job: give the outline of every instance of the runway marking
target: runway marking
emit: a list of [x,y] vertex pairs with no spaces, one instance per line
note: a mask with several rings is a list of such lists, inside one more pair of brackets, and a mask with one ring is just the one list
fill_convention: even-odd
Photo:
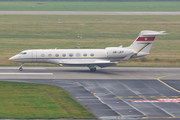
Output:
[[0,73],[0,75],[53,75],[53,73]]
[[[9,69],[13,70],[11,69],[15,70],[19,70],[19,68],[12,67],[14,68],[8,67],[3,68],[5,67],[1,67],[0,70],[5,70],[3,69],[7,70]],[[29,68],[23,67],[24,69],[29,70],[35,70],[33,69],[41,70],[39,69],[43,70],[47,68]]]
[[177,100],[177,98],[175,99],[171,99],[167,98],[167,99],[162,98],[164,99],[158,98],[156,99],[158,100],[131,100],[131,102],[139,103],[143,103],[148,102],[149,103],[158,102],[156,103],[163,102],[180,102],[180,101],[179,97]]
[[[107,105],[108,106],[115,112],[116,112],[118,115],[123,116],[118,112],[112,107],[111,108],[111,104],[110,106],[107,102],[107,104],[102,100],[101,99],[98,95],[95,95],[102,103]],[[103,86],[98,82],[95,80],[96,83],[100,85],[98,86],[102,86],[103,89],[105,86]],[[109,92],[111,92],[110,90]]]
[[[180,93],[180,91],[172,87],[166,83],[160,80],[160,78],[164,77],[168,77],[166,76],[161,76],[163,77],[158,77],[157,80],[165,85],[175,91],[179,93]],[[171,74],[170,76],[172,76]]]
[[[108,104],[107,104],[102,100],[101,99],[98,95],[94,95],[99,101],[106,105],[115,112],[119,115],[121,116],[121,114],[114,109]],[[84,87],[87,91],[91,91],[88,89],[89,88],[84,86],[79,82],[80,85]],[[97,82],[97,81],[96,80],[96,82]]]
[[150,118],[180,118],[180,117],[141,117],[145,119]]
[[[130,104],[132,103],[128,103],[128,101],[121,99],[121,100],[136,110],[140,112],[138,113],[140,113],[144,115],[145,115],[143,111],[141,111],[134,106]],[[130,88],[123,84],[122,85],[128,89],[133,92]],[[121,83],[118,81],[117,81],[117,82]],[[108,88],[107,90],[109,91]],[[111,91],[110,92],[113,94]],[[132,97],[131,95],[130,97]],[[136,94],[136,93],[135,92],[135,94]],[[114,93],[114,95],[115,95],[115,94]]]
[[118,96],[113,98],[180,98],[180,96],[128,96],[126,97],[122,96]]
[[110,119],[121,118],[121,116],[103,116],[98,118],[105,119]]
[[16,81],[12,80],[3,80],[3,81],[16,82],[27,82],[29,81],[19,80],[14,80]]
[[[157,108],[163,111],[168,114],[168,115],[173,116],[173,115],[164,109],[155,104],[153,103],[155,102],[151,102],[152,106],[153,105]],[[134,93],[138,96],[138,94],[133,90],[126,85],[124,83],[123,86],[124,86],[128,89]],[[146,100],[148,99],[144,98],[142,98]]]

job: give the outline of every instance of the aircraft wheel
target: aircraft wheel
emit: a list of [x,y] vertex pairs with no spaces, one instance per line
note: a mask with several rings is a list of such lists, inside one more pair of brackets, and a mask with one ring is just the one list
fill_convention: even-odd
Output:
[[96,70],[96,68],[89,69],[93,72],[97,71]]
[[23,69],[24,68],[19,68],[19,71],[22,71]]

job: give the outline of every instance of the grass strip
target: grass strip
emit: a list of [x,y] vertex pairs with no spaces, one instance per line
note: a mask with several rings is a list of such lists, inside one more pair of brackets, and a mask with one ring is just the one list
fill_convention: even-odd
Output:
[[31,83],[27,83],[7,82],[1,81],[0,84],[0,96],[1,94],[0,101],[0,118],[6,119],[10,118],[17,119],[49,119],[68,118],[79,119],[86,118],[84,119],[95,118],[93,115],[77,102],[61,88],[56,86],[46,85],[37,84]]

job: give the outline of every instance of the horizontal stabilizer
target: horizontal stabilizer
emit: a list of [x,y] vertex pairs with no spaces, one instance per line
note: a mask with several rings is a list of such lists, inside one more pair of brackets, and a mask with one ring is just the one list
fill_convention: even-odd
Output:
[[141,31],[139,35],[139,37],[153,36],[161,35],[165,35],[169,33],[163,33],[167,31],[156,31],[144,30],[145,31]]

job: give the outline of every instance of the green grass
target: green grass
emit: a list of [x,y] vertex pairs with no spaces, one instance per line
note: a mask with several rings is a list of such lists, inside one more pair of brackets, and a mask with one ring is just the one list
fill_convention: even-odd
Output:
[[4,82],[2,82],[1,80],[0,85],[0,96],[1,94],[0,101],[0,118],[4,118],[5,119],[9,118],[20,119],[40,119],[47,118],[45,119],[51,118],[55,119],[62,118],[76,118],[74,119],[80,118],[78,119],[87,118],[95,118],[93,115],[82,106],[78,103],[69,95],[62,89],[59,87],[54,86],[37,84],[29,83]]
[[[164,65],[173,66],[180,66],[180,51],[179,47],[180,43],[180,16],[69,16],[47,15],[0,15],[0,52],[1,56],[0,61],[1,61],[0,65],[19,65],[19,63],[12,62],[8,61],[8,58],[24,50],[29,49],[53,49],[57,47],[59,49],[76,49],[77,43],[79,43],[81,48],[95,49],[98,48],[113,47],[122,45],[124,46],[128,46],[135,40],[138,35],[140,31],[144,30],[167,31],[170,35],[161,36],[157,36],[154,42],[149,55],[145,58],[149,59],[145,63],[151,66],[160,66]],[[141,60],[134,60],[122,64],[125,65],[141,65],[136,63],[141,63]],[[82,39],[78,39],[78,34],[82,34]],[[156,57],[160,59],[159,61],[155,61]],[[59,19],[61,19],[62,23],[58,23]]]
[[17,2],[0,2],[0,11],[180,11],[180,2],[157,2],[23,2],[19,1]]

